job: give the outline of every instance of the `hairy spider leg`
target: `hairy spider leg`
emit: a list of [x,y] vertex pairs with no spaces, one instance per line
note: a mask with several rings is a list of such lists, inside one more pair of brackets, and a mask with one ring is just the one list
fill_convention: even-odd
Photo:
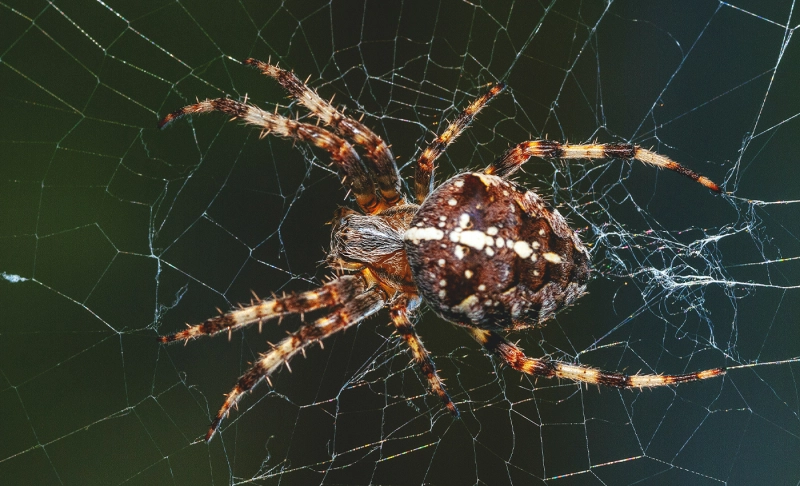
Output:
[[391,306],[390,315],[397,332],[404,340],[411,351],[414,361],[427,379],[430,392],[436,395],[454,416],[458,417],[459,413],[446,390],[443,382],[438,374],[434,363],[423,343],[417,334],[408,316],[408,308],[409,300],[407,296],[402,296]]
[[322,128],[309,124],[298,122],[273,113],[269,113],[254,106],[225,98],[218,98],[189,105],[167,115],[159,122],[158,127],[162,128],[183,116],[218,111],[228,114],[249,124],[261,127],[264,135],[272,133],[280,137],[304,141],[327,151],[343,178],[343,183],[352,190],[358,204],[367,214],[375,214],[382,209],[375,192],[374,184],[363,166],[357,153],[348,142]]
[[312,343],[320,341],[337,332],[345,330],[377,312],[383,307],[386,297],[383,291],[377,288],[373,288],[336,307],[328,316],[317,319],[315,322],[303,325],[300,329],[283,339],[270,350],[260,355],[258,359],[248,371],[240,377],[238,383],[227,396],[225,401],[212,422],[205,438],[209,442],[218,429],[222,421],[228,414],[231,408],[237,405],[242,396],[251,390],[264,379],[268,380],[270,375],[282,364],[286,364],[288,369],[288,362],[294,355],[303,350]]
[[243,62],[258,69],[264,74],[274,79],[300,103],[325,124],[333,128],[338,134],[351,140],[356,144],[364,148],[366,157],[369,161],[381,195],[387,208],[403,202],[400,174],[391,151],[383,139],[363,124],[345,115],[307,86],[292,72],[287,71],[269,63],[250,58]]
[[365,280],[359,275],[346,275],[331,281],[316,289],[304,292],[290,294],[279,298],[266,299],[212,318],[174,334],[158,337],[159,342],[166,343],[178,341],[188,341],[204,335],[212,335],[227,331],[229,334],[256,323],[261,325],[264,321],[290,314],[300,314],[340,304],[361,293],[366,289]]
[[706,177],[698,174],[667,157],[632,144],[563,144],[552,141],[525,141],[508,150],[485,169],[485,173],[504,177],[511,174],[532,157],[537,157],[547,159],[634,159],[647,164],[676,172],[691,179],[709,189],[718,193],[722,192],[719,186]]
[[621,373],[604,371],[589,367],[544,359],[531,358],[527,356],[517,347],[493,331],[472,328],[468,329],[473,338],[489,351],[495,354],[515,370],[534,376],[569,379],[578,382],[602,385],[618,388],[629,388],[660,387],[701,380],[717,377],[725,374],[725,368],[717,368],[691,373],[676,375],[626,375]]
[[415,173],[415,196],[418,203],[422,203],[433,189],[434,181],[434,162],[447,148],[469,125],[482,108],[505,88],[505,83],[498,83],[483,95],[476,99],[462,111],[436,139],[430,143],[422,153],[417,161]]

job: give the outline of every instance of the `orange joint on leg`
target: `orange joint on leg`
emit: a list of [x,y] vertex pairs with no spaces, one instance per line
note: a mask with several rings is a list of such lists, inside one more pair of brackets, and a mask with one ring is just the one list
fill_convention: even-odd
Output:
[[716,368],[699,372],[696,375],[698,379],[702,380],[712,378],[723,375],[727,372],[722,368]]

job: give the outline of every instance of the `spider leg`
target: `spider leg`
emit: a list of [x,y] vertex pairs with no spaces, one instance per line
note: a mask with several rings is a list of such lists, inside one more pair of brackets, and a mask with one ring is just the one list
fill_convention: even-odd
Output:
[[390,311],[390,315],[397,331],[405,341],[412,353],[413,358],[426,378],[431,392],[439,397],[442,402],[446,407],[454,416],[458,417],[459,413],[446,390],[444,384],[438,374],[433,361],[416,332],[413,325],[408,317],[408,309],[409,301],[408,297],[403,296],[394,303]]
[[442,134],[429,144],[418,159],[415,172],[415,195],[417,202],[421,204],[433,189],[433,182],[434,162],[446,149],[468,126],[476,115],[488,102],[506,88],[504,83],[498,83],[480,97],[476,99],[461,112],[456,119],[452,121]]
[[400,175],[392,153],[386,143],[376,134],[363,124],[345,115],[307,86],[294,73],[282,69],[274,65],[250,58],[243,62],[247,65],[254,66],[264,74],[274,79],[300,103],[325,124],[331,127],[340,135],[348,138],[358,145],[364,147],[366,157],[370,161],[380,193],[388,206],[393,206],[401,203],[403,199],[401,193]]
[[304,141],[327,151],[343,177],[347,186],[351,189],[360,207],[368,214],[374,214],[382,209],[375,192],[374,184],[363,166],[357,153],[347,141],[317,126],[295,121],[276,114],[267,112],[256,107],[225,98],[218,98],[189,105],[167,115],[159,122],[158,127],[162,128],[173,121],[186,115],[205,113],[215,111],[223,112],[243,121],[248,124],[260,127],[267,133],[273,133],[280,137]]
[[208,431],[205,440],[209,441],[217,431],[222,421],[243,396],[263,380],[268,378],[281,364],[288,364],[289,359],[312,343],[320,341],[335,333],[346,329],[356,324],[380,310],[384,305],[386,297],[382,290],[376,289],[369,289],[338,307],[326,317],[319,318],[315,322],[303,325],[299,330],[291,334],[282,340],[269,351],[260,355],[258,359],[248,371],[240,377],[237,384],[228,395],[224,403],[216,415]]
[[710,190],[718,193],[722,192],[719,186],[706,177],[698,174],[667,157],[631,144],[595,144],[573,145],[550,141],[528,141],[523,142],[508,150],[485,169],[485,173],[504,177],[513,173],[531,157],[569,159],[604,159],[609,158],[634,159],[643,163],[670,170],[694,180]]
[[365,290],[364,278],[359,275],[346,275],[329,282],[317,289],[288,295],[280,298],[266,299],[252,305],[231,311],[223,315],[211,318],[201,324],[193,326],[174,334],[159,337],[159,342],[166,343],[178,341],[187,341],[205,335],[213,335],[225,331],[229,333],[240,330],[252,324],[289,314],[303,313],[340,304]]
[[511,343],[495,332],[470,327],[469,331],[473,338],[487,349],[499,357],[514,369],[530,375],[551,378],[564,378],[579,382],[602,385],[618,388],[635,388],[667,386],[717,377],[725,374],[725,368],[717,368],[696,372],[678,375],[625,375],[620,373],[603,371],[593,368],[561,362],[527,357],[518,347]]

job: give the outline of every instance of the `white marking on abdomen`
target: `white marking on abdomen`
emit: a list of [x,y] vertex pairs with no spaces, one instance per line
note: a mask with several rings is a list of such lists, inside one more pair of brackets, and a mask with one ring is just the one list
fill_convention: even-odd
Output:
[[441,240],[444,236],[444,232],[438,228],[430,227],[424,228],[411,228],[406,231],[404,235],[404,240],[411,240],[415,244],[419,244],[420,241],[437,240]]
[[517,255],[524,259],[529,257],[533,252],[530,245],[524,241],[518,241],[513,244],[513,249]]

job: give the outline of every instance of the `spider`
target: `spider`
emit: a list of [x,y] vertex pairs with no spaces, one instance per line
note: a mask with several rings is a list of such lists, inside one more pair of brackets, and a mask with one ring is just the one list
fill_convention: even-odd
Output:
[[666,157],[631,144],[600,144],[572,145],[551,141],[525,141],[509,149],[483,171],[459,173],[434,188],[434,162],[466,128],[477,113],[506,87],[501,82],[472,102],[420,155],[414,171],[415,202],[409,202],[401,191],[401,179],[390,148],[377,134],[328,103],[292,73],[268,62],[249,59],[243,62],[275,80],[328,129],[264,111],[246,102],[223,98],[201,101],[170,113],[157,124],[160,128],[185,115],[219,111],[262,129],[262,133],[305,142],[327,151],[361,211],[341,207],[335,212],[327,265],[339,275],[317,289],[256,301],[174,334],[160,337],[159,342],[188,341],[200,336],[235,331],[277,317],[325,309],[326,315],[302,326],[266,351],[238,381],[211,423],[205,439],[209,442],[237,401],[272,373],[310,345],[353,326],[387,307],[396,331],[406,343],[429,388],[455,417],[459,413],[414,327],[415,314],[423,303],[443,318],[463,328],[486,349],[514,369],[536,377],[559,378],[620,388],[666,386],[724,375],[724,367],[677,375],[627,375],[545,358],[531,358],[499,333],[543,325],[559,311],[571,305],[584,293],[591,274],[589,252],[561,214],[537,194],[507,179],[530,158],[587,159],[616,158],[633,159],[686,176],[715,192],[722,192],[716,184]]

